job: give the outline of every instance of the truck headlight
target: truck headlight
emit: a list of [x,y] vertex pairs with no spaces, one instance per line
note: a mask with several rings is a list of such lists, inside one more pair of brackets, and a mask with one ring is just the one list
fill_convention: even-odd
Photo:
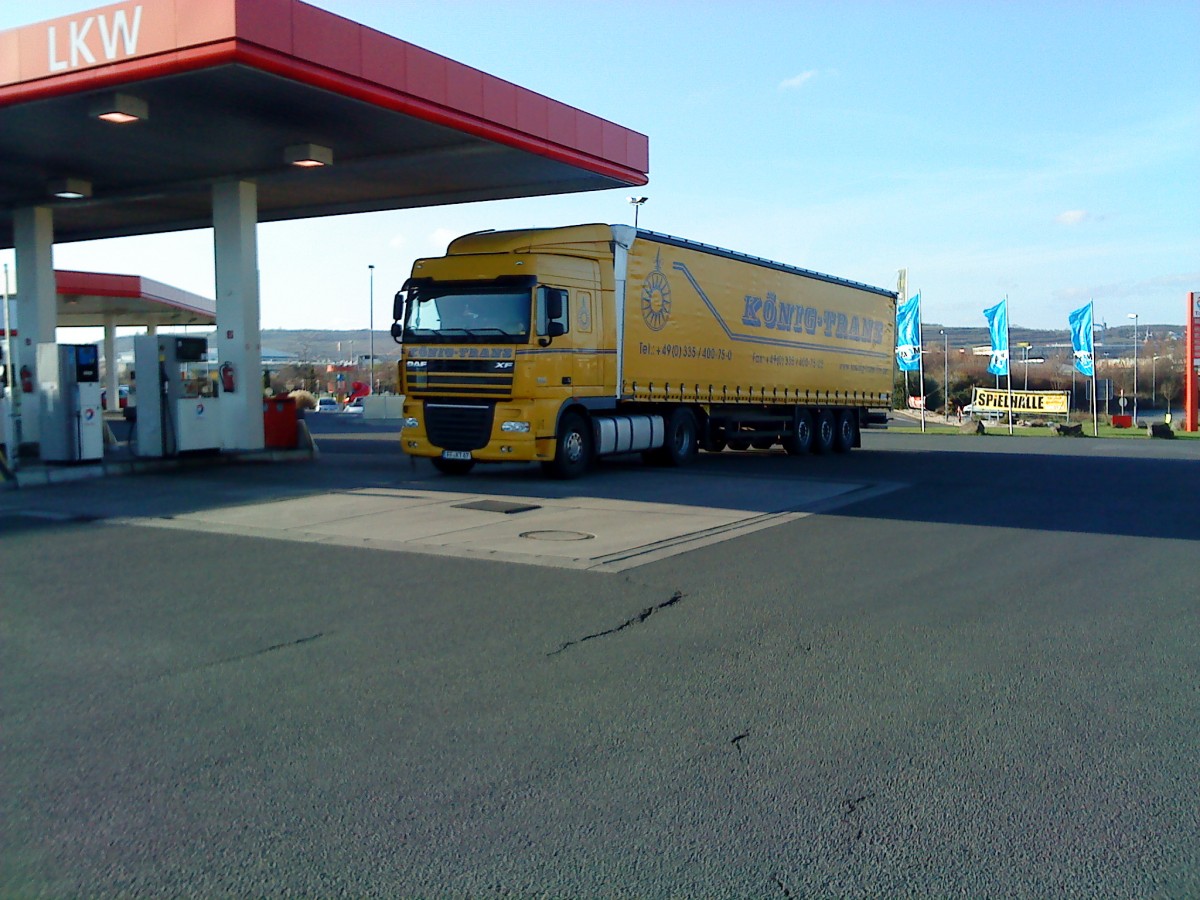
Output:
[[523,421],[503,421],[500,428],[504,432],[528,433],[530,430],[530,423]]
[[419,427],[419,421],[414,417],[407,417],[403,419],[401,427],[402,429],[417,428]]

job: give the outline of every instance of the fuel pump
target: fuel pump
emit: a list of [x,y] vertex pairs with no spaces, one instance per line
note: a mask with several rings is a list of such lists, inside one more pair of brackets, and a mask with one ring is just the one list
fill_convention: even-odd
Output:
[[204,337],[169,335],[144,335],[134,337],[136,422],[136,455],[144,457],[164,457],[186,452],[219,449],[221,445],[217,397],[211,395],[211,382],[206,378],[187,378],[187,364],[205,361],[208,340]]
[[63,345],[53,343],[37,344],[37,366],[42,394],[40,443],[42,460],[52,462],[95,461],[103,458],[103,422],[100,399],[99,354],[95,344]]
[[[11,405],[9,384],[11,366],[5,355],[5,345],[0,343],[0,454],[4,454],[10,457],[15,455],[9,446],[10,440],[8,436],[11,426]],[[0,464],[4,463],[4,458],[0,456]]]

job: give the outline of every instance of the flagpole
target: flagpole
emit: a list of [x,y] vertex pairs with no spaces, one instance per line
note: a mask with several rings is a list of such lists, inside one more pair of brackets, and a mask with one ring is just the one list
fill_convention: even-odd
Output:
[[1013,419],[1013,403],[1011,379],[1011,331],[1010,327],[1011,315],[1011,311],[1008,302],[1008,297],[1006,293],[1005,298],[1005,320],[1006,332],[1005,341],[1006,345],[1009,349],[1006,365],[1008,396],[1008,420],[1010,436],[1014,434]]
[[1092,400],[1093,422],[1093,437],[1098,437],[1097,389],[1097,368],[1094,349],[1094,301],[1089,301],[1090,313],[1090,321],[1091,333],[1089,336],[1092,346]]
[[[907,269],[903,268],[898,271],[898,301],[901,306],[908,300],[907,287]],[[908,409],[909,390],[908,373],[908,369],[904,367],[904,410]]]
[[[926,413],[925,409],[926,403],[924,385],[923,360],[923,317],[920,304],[918,304],[918,352],[921,405],[921,423],[922,433],[926,432]],[[917,296],[921,297],[921,292],[917,291]]]

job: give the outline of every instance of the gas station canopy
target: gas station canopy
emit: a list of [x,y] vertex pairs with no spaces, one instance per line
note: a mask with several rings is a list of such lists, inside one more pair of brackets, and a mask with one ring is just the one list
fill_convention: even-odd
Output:
[[14,247],[14,210],[38,206],[54,207],[54,241],[63,242],[212,226],[212,184],[228,179],[257,183],[257,220],[263,221],[633,186],[647,183],[648,143],[646,136],[297,0],[145,0],[117,4],[0,33],[0,247]]
[[57,323],[58,327],[153,326],[213,325],[216,320],[215,301],[141,276],[59,270],[55,272],[57,288]]

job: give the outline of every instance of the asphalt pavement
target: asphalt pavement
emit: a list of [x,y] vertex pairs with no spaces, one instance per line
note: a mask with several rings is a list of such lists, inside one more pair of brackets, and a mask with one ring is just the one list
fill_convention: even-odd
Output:
[[[685,472],[608,461],[580,482],[546,482],[536,466],[483,468],[453,480],[399,454],[393,425],[335,418],[310,424],[322,451],[317,461],[216,466],[0,492],[0,896],[707,897],[1200,897],[1200,656],[1198,442],[871,434],[848,456],[795,459],[768,452],[706,454]],[[348,546],[311,532],[268,538],[194,525],[241,509],[248,515],[370,495],[454,493],[553,502],[651,503],[685,517],[692,510],[788,509],[832,484],[857,486],[789,518],[620,571],[582,570],[389,546]]]

